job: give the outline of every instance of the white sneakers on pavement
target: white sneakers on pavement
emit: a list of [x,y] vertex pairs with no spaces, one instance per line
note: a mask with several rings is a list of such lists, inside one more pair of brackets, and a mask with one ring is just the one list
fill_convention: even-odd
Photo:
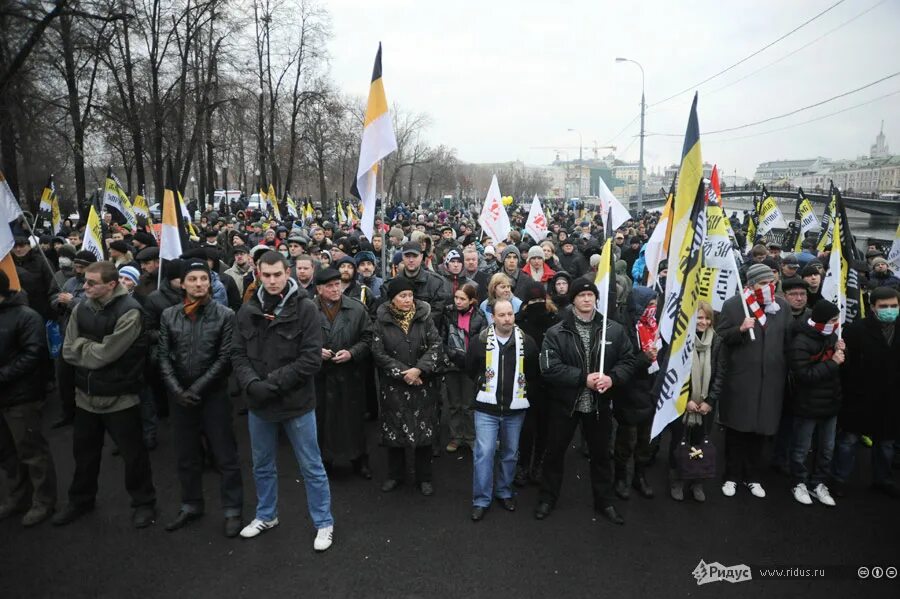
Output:
[[793,496],[796,501],[804,505],[811,505],[812,501],[805,483],[798,483],[792,490]]
[[761,484],[757,483],[746,483],[747,488],[749,489],[752,495],[758,498],[766,498],[766,493],[764,489]]
[[836,504],[829,491],[826,485],[820,482],[813,490],[814,495],[818,501],[827,506],[835,506]]
[[333,544],[333,526],[329,526],[319,529],[318,529],[316,537],[314,541],[314,549],[318,552],[324,552]]
[[733,497],[736,492],[736,483],[733,481],[726,481],[722,486],[722,493],[727,497]]
[[241,530],[240,535],[243,538],[253,538],[265,531],[275,527],[279,522],[277,517],[270,521],[265,521],[255,518],[253,521]]

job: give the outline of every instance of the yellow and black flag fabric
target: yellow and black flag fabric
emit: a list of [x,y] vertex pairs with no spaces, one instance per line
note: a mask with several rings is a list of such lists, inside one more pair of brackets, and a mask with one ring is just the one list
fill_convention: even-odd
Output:
[[106,178],[103,199],[103,205],[108,208],[112,208],[116,212],[117,222],[122,223],[126,223],[133,232],[137,227],[137,219],[131,203],[126,193],[123,189],[119,181],[115,176],[110,165]]
[[397,145],[382,79],[382,50],[380,42],[379,44],[372,76],[360,149],[357,177],[351,188],[351,193],[361,200],[361,218],[360,229],[367,238],[373,238],[376,201],[377,178],[379,162],[391,153],[397,150]]
[[666,426],[684,413],[690,390],[690,376],[694,353],[696,316],[704,258],[704,245],[706,234],[705,190],[697,108],[697,95],[695,94],[690,113],[686,132],[672,213],[672,230],[669,248],[669,269],[659,330],[664,349],[658,359],[660,370],[654,390],[656,398],[656,410],[651,432],[651,439],[660,434]]
[[798,194],[794,220],[796,221],[796,227],[794,231],[796,236],[792,244],[794,252],[799,254],[802,249],[802,245],[807,233],[813,231],[816,226],[816,219],[811,202],[806,196],[802,188],[798,188]]
[[56,195],[54,176],[51,174],[48,179],[47,183],[43,189],[38,210],[38,214],[44,222],[51,222],[52,214],[53,199]]

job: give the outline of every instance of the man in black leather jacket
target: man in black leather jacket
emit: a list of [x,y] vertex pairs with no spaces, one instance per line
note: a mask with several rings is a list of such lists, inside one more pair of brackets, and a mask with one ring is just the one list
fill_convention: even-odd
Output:
[[569,289],[573,307],[559,323],[550,328],[544,336],[540,358],[541,374],[549,387],[548,441],[538,505],[534,516],[541,521],[550,514],[556,503],[562,483],[565,453],[580,422],[589,447],[591,462],[590,471],[595,511],[618,525],[625,522],[612,504],[613,474],[608,452],[612,433],[612,399],[632,377],[636,360],[633,347],[622,326],[607,318],[606,349],[602,365],[600,359],[604,318],[595,308],[599,292],[590,279],[582,278],[573,282]]
[[163,311],[159,333],[159,370],[167,391],[174,400],[172,410],[182,501],[178,516],[165,527],[171,532],[202,516],[204,506],[202,492],[203,452],[200,433],[205,434],[210,449],[221,473],[221,501],[225,516],[225,536],[234,538],[241,530],[241,512],[243,500],[241,473],[232,423],[232,408],[227,387],[234,315],[230,309],[210,299],[210,269],[205,259],[187,263],[183,270],[182,285],[185,295],[184,301]]

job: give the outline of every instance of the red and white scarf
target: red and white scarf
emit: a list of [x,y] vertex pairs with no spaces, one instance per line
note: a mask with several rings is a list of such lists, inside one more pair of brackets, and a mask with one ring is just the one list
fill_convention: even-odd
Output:
[[764,328],[767,319],[766,314],[776,314],[781,308],[775,300],[775,286],[773,281],[766,286],[756,290],[745,288],[743,293],[745,301],[750,311],[758,321]]
[[829,336],[840,328],[840,323],[818,323],[809,318],[807,324],[811,327],[816,330],[824,336]]

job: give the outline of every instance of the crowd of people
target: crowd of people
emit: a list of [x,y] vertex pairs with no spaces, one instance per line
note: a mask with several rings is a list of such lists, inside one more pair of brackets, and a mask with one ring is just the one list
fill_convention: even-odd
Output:
[[[13,255],[21,291],[0,270],[0,454],[11,492],[0,504],[0,519],[21,513],[23,525],[68,525],[94,509],[106,434],[123,466],[136,528],[150,526],[158,516],[153,467],[159,418],[169,418],[174,437],[181,502],[165,530],[176,531],[204,515],[202,478],[209,461],[220,474],[220,502],[226,536],[252,538],[279,524],[277,451],[280,430],[287,436],[301,472],[318,552],[332,546],[334,528],[328,472],[348,465],[361,479],[372,479],[365,421],[376,419],[387,473],[380,490],[393,493],[413,471],[415,488],[425,497],[435,494],[434,457],[471,450],[473,470],[471,520],[482,521],[492,505],[515,512],[518,487],[539,486],[534,518],[548,519],[561,497],[567,450],[576,437],[589,461],[594,510],[612,523],[624,524],[617,502],[657,494],[647,476],[661,446],[651,435],[658,390],[659,326],[668,264],[651,280],[643,253],[659,215],[643,212],[614,232],[615,296],[605,318],[597,309],[600,294],[594,280],[604,235],[601,223],[559,206],[541,243],[523,235],[524,212],[514,210],[508,239],[495,243],[482,237],[469,212],[396,209],[369,240],[355,227],[324,221],[282,223],[249,211],[237,217],[203,213],[180,259],[162,261],[152,227],[130,230],[106,214],[106,261],[81,247],[84,230],[68,222],[59,236],[48,236],[17,223]],[[900,433],[900,334],[896,330],[900,282],[875,244],[861,265],[868,315],[842,328],[838,307],[821,296],[822,277],[830,261],[810,237],[796,256],[774,243],[753,245],[740,272],[745,293],[727,299],[719,311],[702,301],[697,314],[689,398],[683,415],[668,426],[668,494],[674,501],[705,501],[704,479],[693,457],[715,457],[710,438],[715,426],[725,429],[720,491],[729,498],[745,487],[753,497],[766,497],[761,474],[764,456],[790,479],[784,488],[801,504],[833,505],[847,490],[860,445],[871,445],[873,488],[900,498],[891,470]],[[48,398],[59,403],[55,428],[72,426],[74,469],[65,504],[58,509],[55,464],[42,430]],[[254,516],[245,522],[241,454],[250,454],[257,501]],[[251,447],[238,448],[233,422],[245,415]]]

